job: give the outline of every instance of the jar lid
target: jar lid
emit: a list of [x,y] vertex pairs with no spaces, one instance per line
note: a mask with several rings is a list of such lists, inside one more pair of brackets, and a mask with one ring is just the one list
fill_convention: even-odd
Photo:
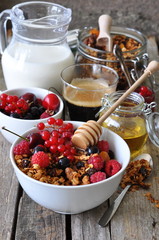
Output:
[[159,147],[159,114],[158,112],[154,112],[152,113],[148,116],[147,117],[147,130],[149,137],[151,141],[155,146]]

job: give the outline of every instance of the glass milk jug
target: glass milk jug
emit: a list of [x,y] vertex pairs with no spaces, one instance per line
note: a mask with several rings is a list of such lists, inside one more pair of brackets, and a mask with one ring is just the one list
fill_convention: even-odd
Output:
[[[49,2],[32,1],[34,2],[27,2],[15,5],[12,9],[3,11],[0,16],[0,25],[1,37],[0,46],[2,57],[2,68],[7,89],[25,87],[39,87],[48,89],[52,87],[61,93],[60,74],[62,69],[74,63],[74,57],[68,44],[66,39],[68,28],[71,18],[72,10],[59,5]],[[12,28],[12,37],[8,45],[8,41],[6,31],[7,20],[11,20]]]

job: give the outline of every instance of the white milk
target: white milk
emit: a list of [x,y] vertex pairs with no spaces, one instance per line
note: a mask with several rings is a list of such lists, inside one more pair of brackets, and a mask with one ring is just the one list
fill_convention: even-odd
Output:
[[47,46],[21,43],[11,44],[11,47],[7,47],[4,52],[2,58],[2,67],[6,85],[7,89],[25,87],[39,87],[49,89],[51,86],[61,92],[61,85],[60,74],[63,69],[64,68],[74,63],[74,57],[70,49],[66,46]]

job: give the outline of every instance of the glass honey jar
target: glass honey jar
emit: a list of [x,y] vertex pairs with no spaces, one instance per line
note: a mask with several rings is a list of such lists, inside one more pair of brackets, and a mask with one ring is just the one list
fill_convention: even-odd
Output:
[[[128,145],[130,149],[131,154],[131,158],[133,158],[138,155],[145,143],[146,143],[148,136],[146,124],[146,115],[151,112],[151,110],[145,102],[143,97],[139,94],[135,92],[134,92],[129,95],[121,105],[103,122],[102,126],[108,128],[113,131],[119,135],[125,140]],[[117,91],[113,93],[108,95],[105,95],[103,99],[102,100],[102,107],[100,111],[100,115],[101,115],[109,108],[113,105],[115,101],[116,101],[123,95],[124,91]]]

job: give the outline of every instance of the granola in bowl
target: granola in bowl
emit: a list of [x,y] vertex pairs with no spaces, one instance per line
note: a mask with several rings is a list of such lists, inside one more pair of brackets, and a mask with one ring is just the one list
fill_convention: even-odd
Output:
[[42,122],[38,124],[38,131],[27,136],[26,140],[22,140],[13,148],[14,159],[18,167],[23,173],[32,178],[41,182],[58,185],[71,186],[90,184],[104,180],[116,174],[120,170],[122,166],[115,158],[113,151],[110,149],[108,141],[104,140],[98,141],[97,145],[89,147],[85,150],[78,149],[74,147],[72,141],[71,143],[71,138],[75,130],[73,124],[69,123],[64,123],[62,119],[58,119],[50,118],[47,126]]

